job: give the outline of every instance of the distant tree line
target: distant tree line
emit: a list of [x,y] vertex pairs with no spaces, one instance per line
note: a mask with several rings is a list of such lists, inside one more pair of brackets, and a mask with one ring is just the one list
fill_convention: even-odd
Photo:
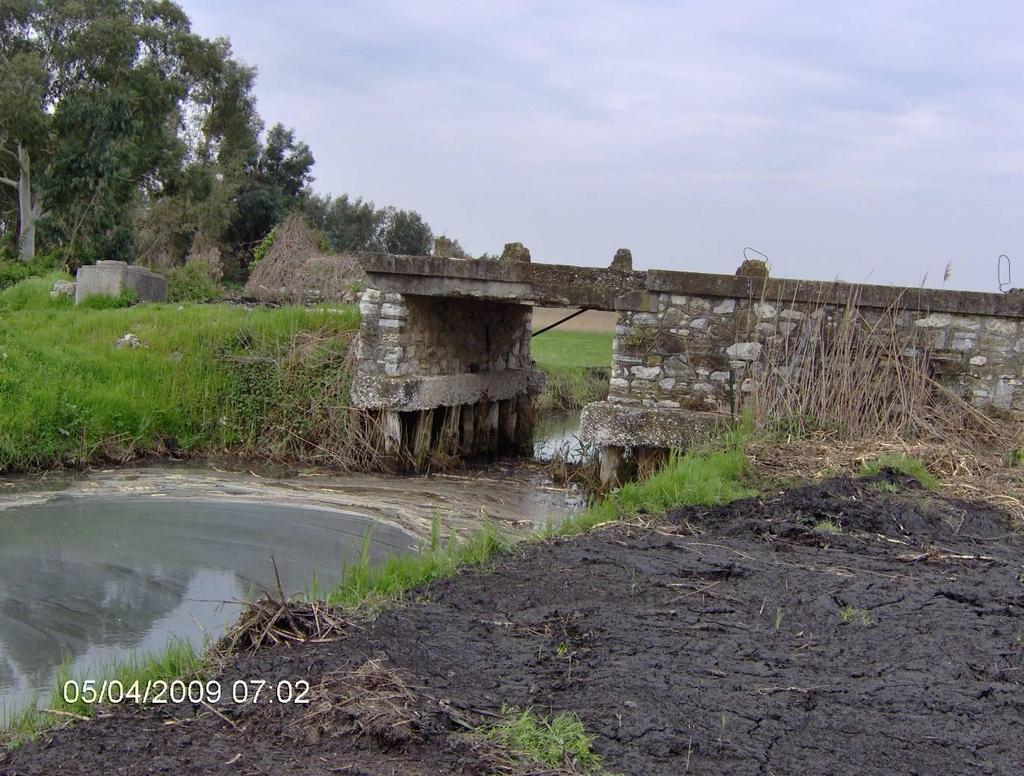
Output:
[[430,227],[417,212],[377,207],[358,198],[322,196],[311,191],[314,156],[308,145],[280,122],[266,128],[253,96],[256,69],[235,59],[227,39],[208,40],[192,32],[188,16],[176,3],[159,0],[0,0],[0,224],[5,250],[28,262],[40,251],[58,252],[69,267],[102,259],[140,260],[168,268],[182,263],[199,236],[218,249],[228,271],[244,271],[255,247],[293,208],[302,210],[324,233],[333,250],[360,249],[427,255],[433,242]]

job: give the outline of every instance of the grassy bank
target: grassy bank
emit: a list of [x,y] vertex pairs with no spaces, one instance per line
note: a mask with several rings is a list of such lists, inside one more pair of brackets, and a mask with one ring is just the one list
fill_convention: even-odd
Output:
[[535,337],[531,342],[531,352],[539,367],[547,375],[547,384],[544,392],[538,399],[538,411],[542,412],[579,410],[585,403],[602,400],[607,395],[613,335],[609,333],[569,331],[554,329]]
[[[104,461],[123,461],[149,453],[204,454],[223,451],[295,459],[315,458],[326,423],[347,400],[347,382],[344,378],[348,337],[358,324],[358,313],[353,306],[334,311],[297,308],[251,309],[229,305],[157,305],[119,306],[112,300],[76,308],[67,297],[51,300],[48,292],[57,275],[24,280],[0,292],[0,472],[42,469]],[[116,342],[128,333],[137,338],[138,347],[118,347]]]

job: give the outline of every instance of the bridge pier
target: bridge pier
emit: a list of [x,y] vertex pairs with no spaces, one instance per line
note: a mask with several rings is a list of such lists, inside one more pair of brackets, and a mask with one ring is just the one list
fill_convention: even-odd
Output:
[[433,459],[522,452],[532,436],[531,398],[542,390],[544,376],[533,367],[530,357],[531,306],[511,302],[441,297],[393,292],[371,287],[364,290],[360,302],[361,320],[351,398],[358,408],[379,412],[386,452],[397,468],[429,469]]

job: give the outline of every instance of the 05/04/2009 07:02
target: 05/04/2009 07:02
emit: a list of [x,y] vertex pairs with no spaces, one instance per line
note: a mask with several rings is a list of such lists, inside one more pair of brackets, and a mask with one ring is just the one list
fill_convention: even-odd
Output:
[[64,702],[68,704],[84,703],[89,705],[106,703],[167,704],[191,704],[229,702],[237,704],[258,703],[282,703],[309,704],[310,683],[304,679],[272,682],[256,679],[232,681],[230,686],[215,680],[150,680],[145,682],[135,681],[127,684],[119,680],[87,680],[69,680],[63,683],[61,690]]

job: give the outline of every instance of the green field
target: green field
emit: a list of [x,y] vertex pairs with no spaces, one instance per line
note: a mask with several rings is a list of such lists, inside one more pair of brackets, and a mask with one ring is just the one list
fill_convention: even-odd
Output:
[[583,404],[604,399],[608,390],[608,373],[611,363],[613,337],[612,333],[561,331],[556,329],[542,334],[531,340],[531,351],[538,367],[546,373],[547,383],[544,393],[538,398],[537,406],[539,412],[575,412],[582,408]]
[[[344,369],[346,341],[341,335],[358,325],[358,311],[351,306],[335,311],[296,308],[252,309],[225,304],[143,305],[117,308],[111,300],[76,308],[67,297],[51,300],[48,292],[57,275],[24,280],[0,292],[0,471],[41,469],[106,460],[123,460],[149,452],[197,453],[261,448],[261,454],[294,454],[291,440],[316,432],[318,398],[348,391],[338,380]],[[128,332],[138,337],[140,348],[118,348],[115,343]]]
[[534,337],[531,341],[531,352],[539,367],[546,370],[593,367],[610,368],[611,363],[613,334],[609,333],[562,331],[555,329]]

